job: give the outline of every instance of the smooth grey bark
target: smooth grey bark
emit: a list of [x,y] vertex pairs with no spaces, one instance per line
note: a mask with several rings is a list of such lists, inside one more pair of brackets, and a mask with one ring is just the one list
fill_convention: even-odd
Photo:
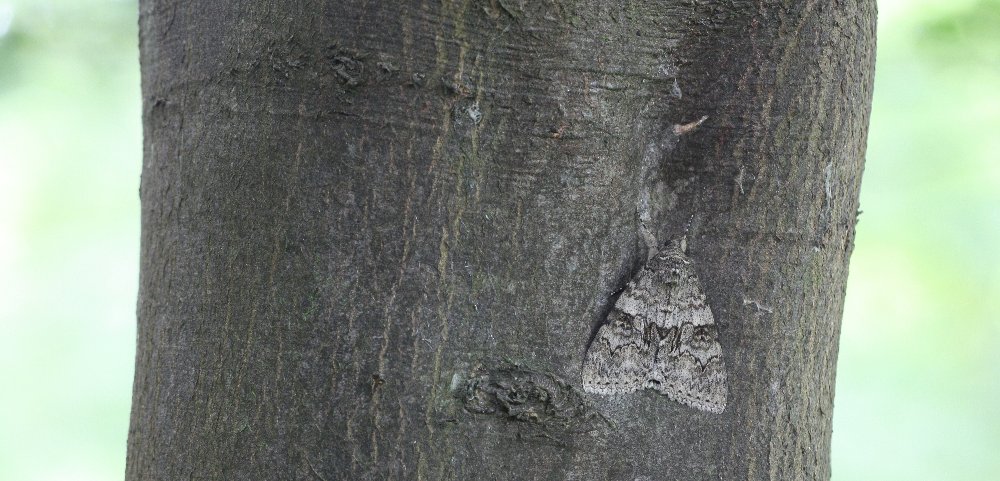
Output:
[[[873,75],[875,0],[766,2],[650,0],[633,2],[481,0],[431,2],[210,1],[140,0],[140,30],[145,135],[142,186],[142,247],[136,372],[126,479],[389,479],[662,480],[827,479],[839,324],[858,203]],[[697,411],[649,391],[613,400],[580,392],[580,367],[587,344],[621,288],[645,260],[650,243],[684,235],[716,319],[729,375],[729,406],[719,415]],[[678,136],[673,127],[709,116],[698,128]]]

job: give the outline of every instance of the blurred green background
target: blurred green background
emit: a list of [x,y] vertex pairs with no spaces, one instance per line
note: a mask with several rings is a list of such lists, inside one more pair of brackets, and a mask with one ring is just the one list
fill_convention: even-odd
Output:
[[[1000,480],[1000,159],[1000,0],[881,0],[875,96],[856,247],[853,258],[843,328],[834,419],[833,480]],[[111,480],[123,477],[132,374],[139,229],[138,182],[142,156],[136,8],[133,0],[0,0],[0,370],[0,480]]]

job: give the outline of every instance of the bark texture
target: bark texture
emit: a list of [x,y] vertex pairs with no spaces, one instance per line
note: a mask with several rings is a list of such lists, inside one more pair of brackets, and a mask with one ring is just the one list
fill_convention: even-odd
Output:
[[[856,218],[872,84],[875,25],[874,0],[764,2],[654,0],[621,2],[508,0],[416,1],[140,0],[145,146],[141,195],[143,222],[138,347],[126,479],[715,480],[828,479],[834,379],[843,295]],[[647,391],[614,400],[581,392],[581,363],[588,342],[611,308],[616,293],[644,263],[651,247],[683,234],[716,319],[729,376],[729,404],[722,415],[697,411]],[[709,116],[693,131],[673,127]]]

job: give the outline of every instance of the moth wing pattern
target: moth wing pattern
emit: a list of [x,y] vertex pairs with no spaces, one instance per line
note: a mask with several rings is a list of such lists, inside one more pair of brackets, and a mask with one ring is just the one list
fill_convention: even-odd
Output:
[[605,395],[619,395],[646,388],[655,390],[678,402],[706,411],[720,413],[724,411],[727,399],[726,372],[713,315],[699,284],[692,262],[685,254],[680,241],[672,241],[644,267],[626,287],[588,349],[583,363],[583,386],[585,391]]
[[587,352],[583,370],[584,389],[589,392],[607,395],[626,393],[644,388],[648,379],[648,374],[653,367],[654,359],[649,349],[649,344],[641,341],[642,334],[637,330],[635,318],[617,310],[612,310],[608,317],[608,321],[600,330]]

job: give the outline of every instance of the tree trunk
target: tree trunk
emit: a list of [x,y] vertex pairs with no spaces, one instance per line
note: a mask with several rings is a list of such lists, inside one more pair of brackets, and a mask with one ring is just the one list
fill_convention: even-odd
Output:
[[[776,2],[663,0],[630,2],[499,0],[369,2],[140,0],[141,56],[145,135],[137,360],[127,467],[127,479],[516,480],[662,480],[827,479],[838,335],[863,162],[874,62],[875,0]],[[728,403],[721,415],[681,405],[649,389],[611,398],[582,391],[581,367],[588,344],[607,317],[617,294],[661,244],[686,236],[688,253],[715,317],[728,376]]]

